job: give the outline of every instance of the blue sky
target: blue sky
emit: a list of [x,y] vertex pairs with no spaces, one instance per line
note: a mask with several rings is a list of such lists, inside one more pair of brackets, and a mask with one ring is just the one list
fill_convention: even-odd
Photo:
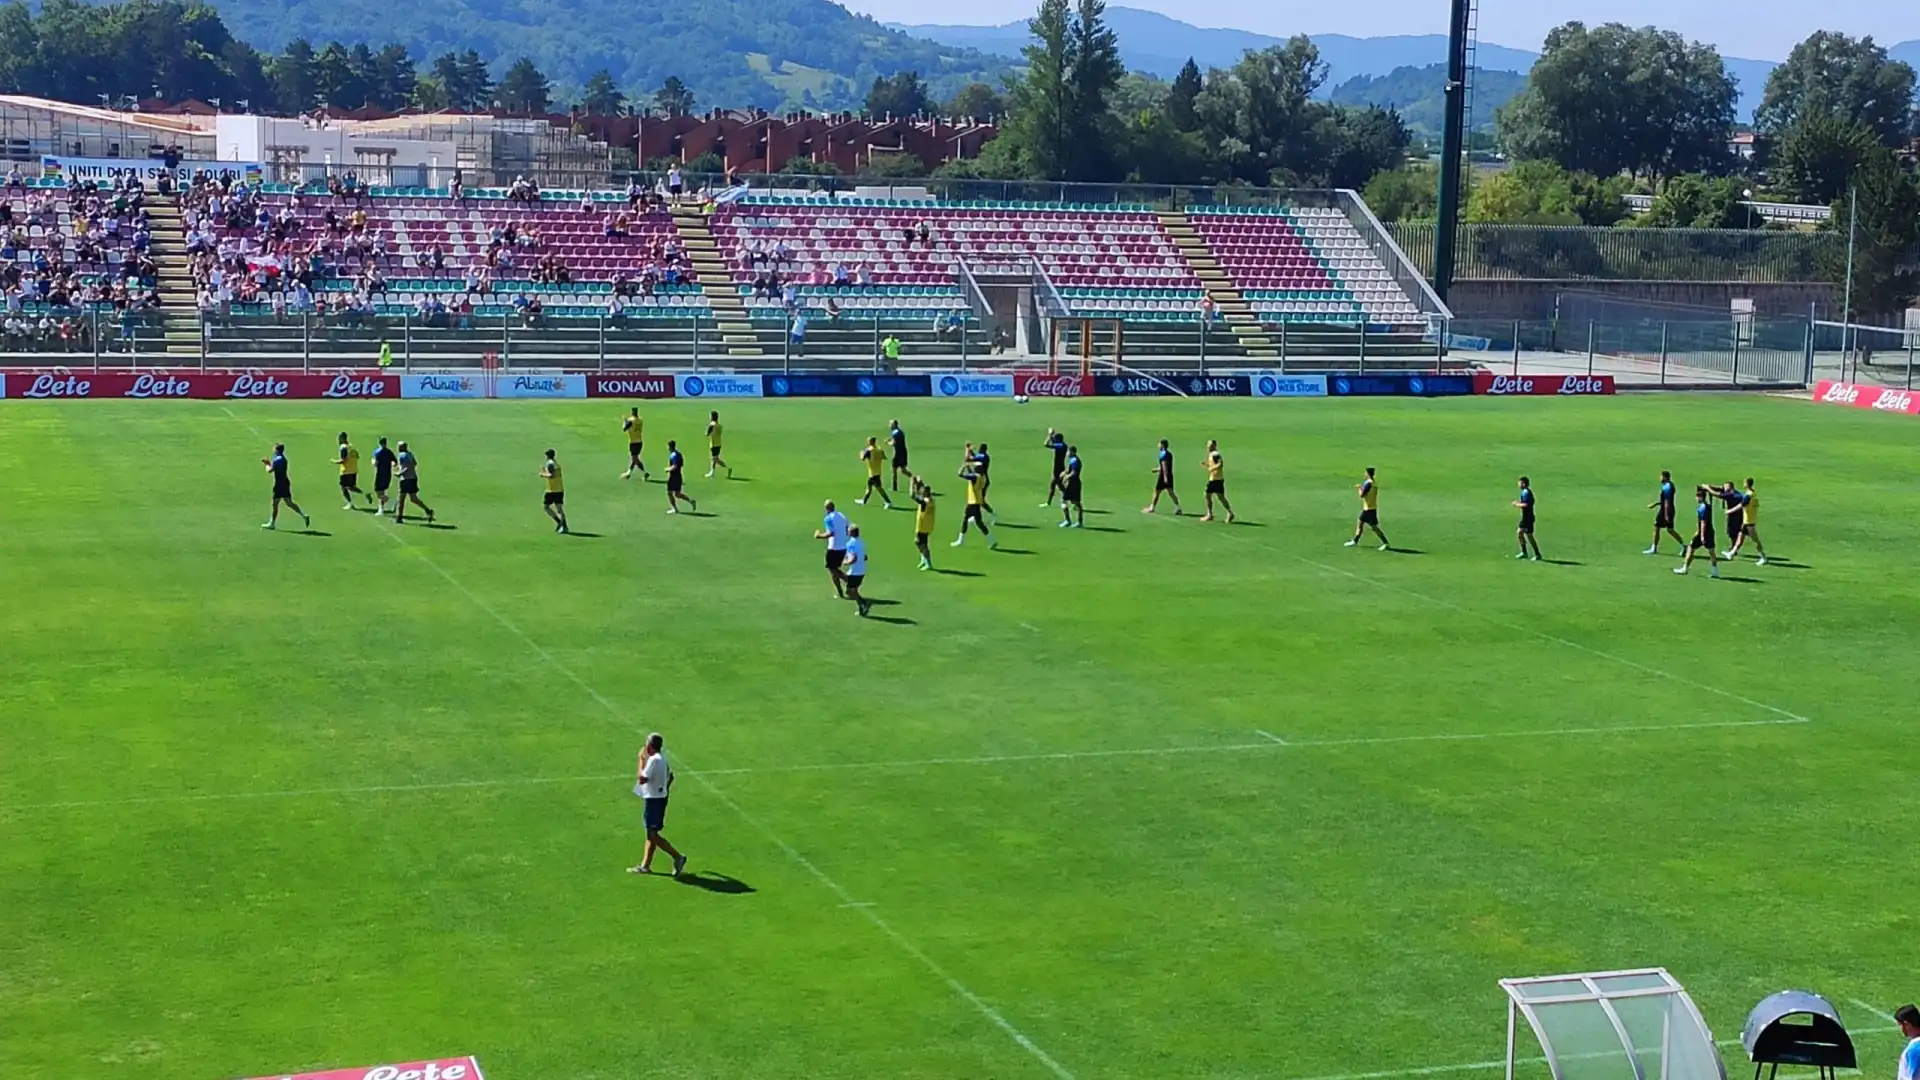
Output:
[[[1482,0],[1481,40],[1537,50],[1548,28],[1572,19],[1651,24],[1717,45],[1723,54],[1756,59],[1782,59],[1795,43],[1821,28],[1871,36],[1885,45],[1920,38],[1920,5],[1909,0],[1824,0],[1812,4],[1799,0],[1616,0],[1588,5],[1542,4],[1534,0]],[[1238,28],[1279,36],[1295,33],[1343,33],[1359,36],[1446,32],[1448,0],[1368,0],[1360,4],[1301,3],[1296,0],[1122,0],[1116,4],[1159,11],[1195,25]],[[916,0],[842,0],[851,8],[888,22],[994,24],[1031,16],[1034,0],[974,0],[952,5]]]

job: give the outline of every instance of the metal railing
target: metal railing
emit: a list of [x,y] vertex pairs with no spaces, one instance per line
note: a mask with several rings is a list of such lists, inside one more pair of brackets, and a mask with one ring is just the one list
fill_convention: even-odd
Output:
[[[1456,279],[1562,280],[1567,279],[1780,283],[1824,281],[1841,238],[1827,234],[1749,230],[1668,229],[1605,227],[1465,224],[1460,226]],[[1434,223],[1398,222],[1386,228],[1423,274],[1432,274]]]
[[955,274],[962,289],[974,317],[983,322],[990,322],[995,315],[977,279],[964,259],[955,260]]
[[[1788,203],[1754,200],[1742,200],[1739,205],[1749,208],[1759,219],[1769,222],[1793,224],[1816,223],[1825,222],[1831,218],[1831,207],[1823,205]],[[1628,194],[1621,197],[1623,202],[1634,213],[1644,213],[1652,209],[1656,196],[1643,194]]]
[[1692,319],[1603,322],[1592,320],[1456,320],[1450,338],[1453,356],[1466,358],[1494,372],[1519,377],[1537,375],[1606,374],[1628,387],[1802,387],[1811,380],[1817,335],[1807,318],[1762,318],[1747,320],[1723,318],[1713,321]]

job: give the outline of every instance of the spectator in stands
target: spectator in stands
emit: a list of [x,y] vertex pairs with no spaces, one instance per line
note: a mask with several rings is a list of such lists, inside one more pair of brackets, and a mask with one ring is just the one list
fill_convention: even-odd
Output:
[[1216,321],[1218,317],[1217,305],[1211,296],[1203,296],[1199,303],[1199,316],[1202,323],[1210,325]]
[[923,248],[931,251],[933,244],[933,235],[930,223],[923,219],[918,223],[916,232],[918,241]]
[[683,177],[678,164],[670,166],[667,176],[667,184],[668,192],[673,204],[678,205],[683,191]]
[[808,320],[805,310],[800,310],[793,314],[789,330],[789,339],[792,356],[805,356],[805,340],[808,327]]
[[629,183],[626,190],[627,203],[630,209],[637,208],[645,201],[646,190],[635,177]]
[[24,194],[26,190],[24,177],[18,165],[13,165],[6,175],[6,188],[10,191],[17,191]]
[[964,333],[966,322],[966,314],[957,310],[944,316],[937,316],[934,322],[934,329],[937,337],[941,340],[951,340],[958,341]]
[[464,202],[466,195],[462,175],[459,170],[455,170],[449,185],[449,197],[456,203]]
[[863,264],[859,269],[857,281],[861,287],[871,287],[874,283],[873,273],[870,266]]
[[616,214],[610,212],[604,216],[603,235],[608,238],[626,238],[630,232],[630,218],[624,213]]
[[363,291],[370,298],[375,295],[384,296],[388,290],[388,285],[383,273],[377,265],[369,265],[363,275]]
[[842,315],[842,310],[836,300],[830,297],[826,301],[825,311],[829,320],[837,324],[841,321]]
[[458,328],[464,330],[471,329],[473,323],[474,307],[469,296],[463,295],[453,308]]
[[594,209],[592,193],[589,191],[582,191],[579,206],[579,212],[590,215]]
[[799,305],[799,295],[798,286],[789,280],[784,286],[781,297],[783,308],[790,313],[798,309]]
[[845,288],[851,286],[851,277],[845,265],[838,263],[833,263],[829,271],[834,287]]
[[784,238],[777,241],[773,249],[773,260],[775,264],[783,268],[792,265],[794,252]]
[[916,238],[916,234],[913,227],[910,225],[902,228],[901,232],[902,238],[902,246],[908,249],[912,248]]

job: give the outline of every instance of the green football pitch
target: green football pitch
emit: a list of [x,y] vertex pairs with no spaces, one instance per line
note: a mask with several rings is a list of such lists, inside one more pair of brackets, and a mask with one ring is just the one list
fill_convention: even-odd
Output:
[[[1912,421],[1756,396],[1582,400],[723,403],[733,480],[704,480],[703,402],[644,406],[655,478],[668,437],[687,447],[699,516],[667,517],[661,484],[623,480],[622,403],[16,403],[0,419],[0,1077],[198,1079],[475,1053],[493,1080],[652,1077],[1193,1077],[1292,1080],[1406,1072],[1495,1078],[1506,1032],[1499,977],[1664,965],[1693,990],[1717,1036],[1733,1037],[1752,1002],[1787,985],[1828,994],[1858,1030],[1864,1065],[1888,1064],[1899,1040],[1873,1015],[1911,997],[1914,661],[1920,618]],[[1758,478],[1770,563],[1676,577],[1673,541],[1644,557],[1660,469],[1694,481]],[[329,461],[341,426],[368,452],[380,434],[414,444],[437,530],[341,510]],[[912,514],[860,506],[859,445],[897,415],[942,500],[931,574],[915,571]],[[646,732],[662,730],[679,775],[666,834],[692,858],[686,880],[628,875],[643,839],[631,772]],[[1220,439],[1239,525],[1141,513],[1159,437],[1173,440],[1188,512],[1200,502],[1204,440]],[[824,498],[838,499],[870,539],[875,619],[834,598],[813,534]],[[992,444],[1001,549],[949,548],[962,508],[954,472],[963,440]],[[1060,426],[1085,457],[1089,528],[1068,532],[1044,509],[1047,425]],[[268,488],[257,461],[284,440],[313,531],[263,532]],[[1347,547],[1362,466],[1379,467],[1382,521],[1400,552]],[[1546,563],[1514,561],[1514,480],[1533,477]],[[558,449],[576,537],[555,536],[540,508],[539,458]]]

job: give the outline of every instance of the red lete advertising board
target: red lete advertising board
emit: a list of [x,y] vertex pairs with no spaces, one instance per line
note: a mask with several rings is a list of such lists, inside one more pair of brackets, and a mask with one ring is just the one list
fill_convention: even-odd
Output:
[[1814,387],[1814,400],[1819,403],[1843,405],[1858,408],[1920,416],[1920,391],[1916,391],[1826,380],[1819,380]]
[[302,1073],[278,1073],[268,1077],[260,1077],[253,1080],[484,1080],[475,1058],[467,1056],[450,1059],[436,1059],[397,1064],[370,1066]]
[[1095,381],[1091,376],[1081,375],[1034,373],[1015,373],[1013,393],[1017,396],[1040,398],[1074,398],[1092,396],[1095,392]]
[[115,398],[225,400],[264,399],[338,399],[399,398],[399,377],[375,373],[347,372],[331,373],[203,372],[137,372],[15,371],[3,373],[9,397],[19,399]]
[[1518,375],[1483,371],[1474,372],[1474,394],[1502,396],[1572,396],[1611,395],[1617,392],[1613,375],[1578,375],[1574,374]]
[[588,374],[586,391],[588,397],[640,398],[645,399],[671,398],[675,396],[675,378],[670,374],[656,374],[647,372]]

